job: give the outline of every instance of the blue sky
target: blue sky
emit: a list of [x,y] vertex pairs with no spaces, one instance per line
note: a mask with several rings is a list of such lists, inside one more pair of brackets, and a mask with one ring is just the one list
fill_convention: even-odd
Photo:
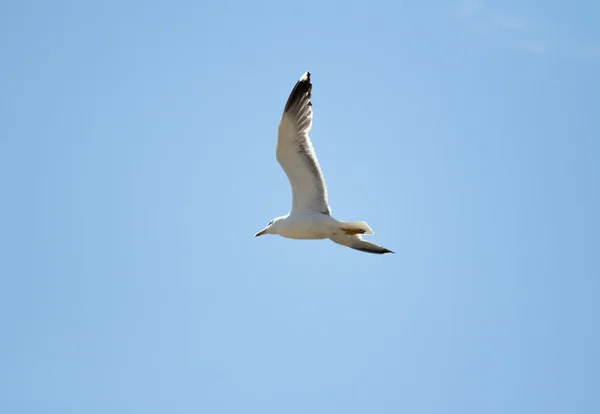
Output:
[[[461,413],[600,413],[600,337],[598,330],[600,279],[600,37],[597,2],[522,1],[406,2],[150,2],[13,2],[0,5],[0,117],[0,175],[2,226],[0,241],[0,405],[5,413]],[[328,184],[333,215],[340,220],[366,220],[377,234],[369,239],[395,251],[397,255],[375,256],[344,248],[328,241],[296,241],[273,236],[252,238],[271,218],[288,213],[291,201],[290,185],[275,159],[276,126],[290,89],[306,69],[312,71],[315,120],[311,135]]]

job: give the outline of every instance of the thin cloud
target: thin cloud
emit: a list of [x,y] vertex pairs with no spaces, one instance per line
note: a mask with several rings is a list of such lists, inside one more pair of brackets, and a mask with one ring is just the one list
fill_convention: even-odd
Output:
[[530,55],[539,57],[547,55],[559,56],[564,58],[595,59],[600,58],[600,43],[592,44],[561,33],[555,28],[548,27],[536,20],[514,14],[491,10],[487,6],[484,11],[482,0],[462,0],[458,5],[458,10],[463,17],[467,17],[475,29],[487,32],[489,36],[499,37],[505,44],[512,45],[513,49]]
[[472,16],[476,14],[481,10],[482,6],[482,2],[479,0],[463,0],[459,5],[459,13],[465,16]]

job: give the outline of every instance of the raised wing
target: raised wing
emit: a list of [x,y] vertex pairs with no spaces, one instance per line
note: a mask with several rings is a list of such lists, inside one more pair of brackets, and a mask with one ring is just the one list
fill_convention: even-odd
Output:
[[326,185],[314,150],[308,134],[312,125],[312,111],[311,94],[312,86],[310,78],[310,72],[306,72],[296,84],[288,99],[279,124],[276,156],[279,163],[285,172],[291,185],[293,194],[292,211],[316,212],[330,215],[331,211],[329,206]]

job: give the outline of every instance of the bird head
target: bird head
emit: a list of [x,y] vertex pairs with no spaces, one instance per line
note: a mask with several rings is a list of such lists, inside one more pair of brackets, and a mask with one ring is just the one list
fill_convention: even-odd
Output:
[[254,237],[256,237],[261,236],[265,234],[277,234],[279,223],[282,218],[281,216],[270,221],[264,229],[256,233]]

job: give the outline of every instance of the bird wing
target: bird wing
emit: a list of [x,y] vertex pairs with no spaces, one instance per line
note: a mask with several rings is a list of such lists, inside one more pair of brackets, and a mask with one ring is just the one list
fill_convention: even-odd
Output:
[[331,211],[329,205],[326,184],[308,133],[312,126],[312,111],[311,94],[312,86],[310,78],[310,72],[306,72],[295,85],[288,99],[279,124],[276,154],[277,160],[286,174],[291,185],[293,194],[292,211],[316,212],[329,215]]
[[361,251],[369,253],[380,254],[393,253],[393,252],[383,247],[367,241],[363,240],[360,235],[355,235],[337,234],[329,238],[334,242],[341,245],[345,246]]

